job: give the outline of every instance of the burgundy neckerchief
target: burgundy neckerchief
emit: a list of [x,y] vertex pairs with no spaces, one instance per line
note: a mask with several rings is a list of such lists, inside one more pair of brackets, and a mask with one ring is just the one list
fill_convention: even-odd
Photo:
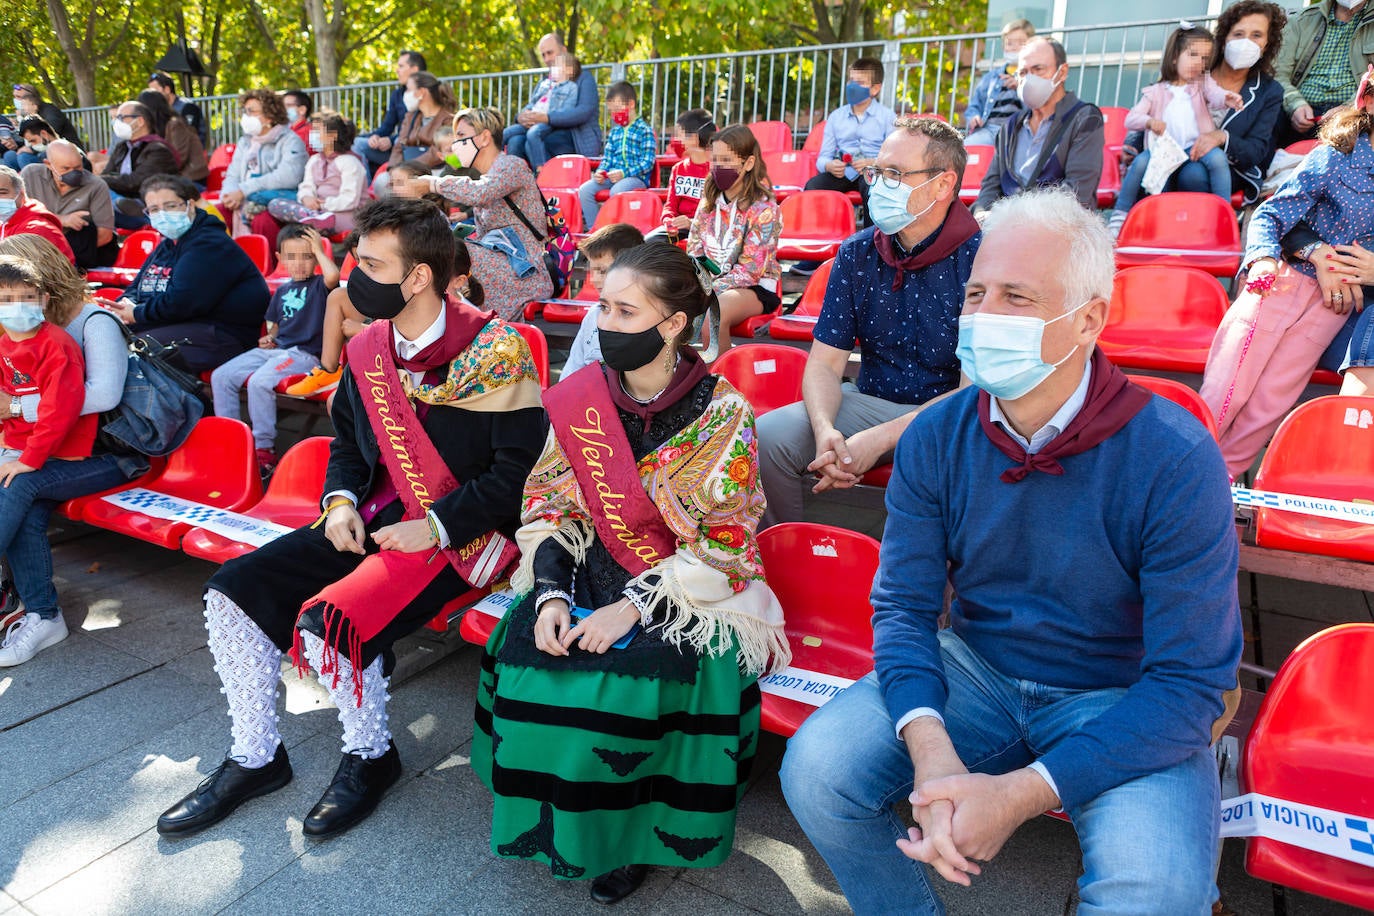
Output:
[[903,283],[905,270],[916,271],[946,258],[980,231],[980,227],[966,206],[956,199],[951,206],[942,225],[929,245],[914,254],[903,255],[898,251],[894,237],[875,229],[873,236],[876,249],[884,262],[896,270],[892,291],[898,291]]
[[682,353],[673,375],[664,391],[649,404],[643,404],[636,400],[624,390],[619,373],[603,365],[603,369],[612,400],[617,408],[641,419],[646,431],[654,415],[675,404],[699,383],[708,373],[708,368],[693,349]]
[[494,312],[482,312],[463,301],[444,295],[445,332],[440,339],[428,345],[408,359],[396,354],[396,362],[400,367],[412,372],[423,373],[447,365],[471,344],[481,330],[496,316]]
[[1034,470],[1060,477],[1065,470],[1057,459],[1088,451],[1118,432],[1151,400],[1151,393],[1133,383],[1095,347],[1092,359],[1091,377],[1085,403],[1067,427],[1038,452],[1031,455],[1004,430],[990,420],[990,394],[980,390],[978,397],[978,416],[983,430],[995,447],[1018,464],[1002,472],[999,480],[1017,484]]

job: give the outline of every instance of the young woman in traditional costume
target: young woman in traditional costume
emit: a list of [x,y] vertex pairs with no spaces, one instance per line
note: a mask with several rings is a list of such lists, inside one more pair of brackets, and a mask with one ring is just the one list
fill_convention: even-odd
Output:
[[749,774],[759,731],[759,675],[789,662],[781,608],[765,580],[754,533],[764,508],[752,409],[728,381],[711,375],[689,345],[694,325],[709,304],[688,257],[671,244],[646,244],[619,254],[601,292],[599,335],[604,363],[584,367],[544,394],[553,430],[526,485],[519,542],[523,557],[511,583],[521,597],[493,634],[483,656],[472,765],[495,795],[492,846],[497,855],[546,861],[556,878],[590,878],[592,899],[611,904],[636,890],[651,865],[713,867],[731,851],[736,806]]

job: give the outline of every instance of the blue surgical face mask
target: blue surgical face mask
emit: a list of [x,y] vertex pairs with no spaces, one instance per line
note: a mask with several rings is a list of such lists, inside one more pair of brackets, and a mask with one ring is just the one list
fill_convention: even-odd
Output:
[[1052,364],[1044,362],[1042,355],[1042,337],[1046,326],[1074,314],[1086,304],[1089,300],[1049,321],[1031,316],[977,313],[960,316],[957,352],[963,372],[978,387],[1001,400],[1016,400],[1033,390],[1078,350],[1077,344],[1062,359]]
[[17,200],[13,198],[0,198],[0,223],[5,223],[14,215],[18,208]]
[[149,218],[153,228],[165,237],[174,241],[180,238],[188,231],[192,224],[192,217],[184,211],[176,210],[172,211],[163,211],[153,214]]
[[41,302],[33,301],[0,304],[0,326],[8,330],[18,333],[25,333],[38,327],[44,320],[43,308]]
[[930,204],[916,214],[908,212],[907,207],[912,193],[939,178],[939,173],[926,181],[914,187],[903,182],[894,188],[889,188],[881,177],[869,188],[868,211],[875,225],[885,234],[895,235],[931,210],[937,201],[932,200]]
[[862,104],[871,98],[870,88],[853,81],[849,81],[845,87],[845,92],[846,104],[853,106]]

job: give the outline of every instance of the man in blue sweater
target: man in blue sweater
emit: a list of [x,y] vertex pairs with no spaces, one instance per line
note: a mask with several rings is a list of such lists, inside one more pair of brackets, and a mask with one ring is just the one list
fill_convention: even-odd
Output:
[[391,91],[383,120],[372,132],[358,135],[353,145],[352,152],[364,160],[371,176],[383,164],[388,161],[395,136],[407,114],[404,100],[408,79],[416,73],[427,69],[425,58],[419,51],[405,50],[399,53],[395,65],[395,72],[399,86]]
[[[1075,824],[1083,851],[1079,914],[1201,914],[1211,910],[1220,789],[1209,745],[1225,717],[1224,694],[1235,690],[1242,635],[1236,589],[1237,556],[1226,470],[1214,440],[1186,411],[1127,382],[1094,346],[1106,318],[1113,274],[1112,243],[1101,222],[1063,189],[1024,192],[999,203],[988,213],[960,319],[959,358],[973,384],[917,415],[899,443],[887,499],[889,517],[873,594],[876,670],[815,713],[791,741],[781,776],[789,804],[858,913],[943,913],[922,862],[951,882],[967,886],[1022,822],[1061,805]],[[954,587],[950,629],[937,629],[947,577]],[[892,805],[909,793],[916,827],[908,831]]]

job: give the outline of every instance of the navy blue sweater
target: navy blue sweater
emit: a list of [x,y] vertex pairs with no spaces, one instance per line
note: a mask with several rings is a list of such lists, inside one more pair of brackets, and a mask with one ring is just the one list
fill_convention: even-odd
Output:
[[1014,485],[997,479],[1013,462],[992,445],[977,421],[977,388],[968,388],[918,414],[899,442],[887,497],[888,519],[873,596],[876,670],[894,722],[917,707],[945,708],[947,687],[935,635],[947,573],[957,595],[951,607],[952,628],[979,656],[1008,677],[1073,689],[1127,688],[1113,708],[1052,748],[1037,748],[1067,807],[1081,804],[1126,781],[1170,767],[1209,745],[1211,725],[1223,711],[1222,692],[1234,687],[1243,639],[1236,583],[1238,557],[1227,474],[1219,450],[1204,428],[1183,409],[1157,396],[1114,436],[1084,453],[1060,459],[1063,477],[1036,472]]
[[136,323],[149,327],[195,322],[215,325],[250,347],[259,339],[262,321],[270,300],[270,291],[258,267],[226,232],[224,223],[206,211],[196,210],[191,228],[176,242],[164,238],[153,251],[125,294],[136,303],[134,314]]

